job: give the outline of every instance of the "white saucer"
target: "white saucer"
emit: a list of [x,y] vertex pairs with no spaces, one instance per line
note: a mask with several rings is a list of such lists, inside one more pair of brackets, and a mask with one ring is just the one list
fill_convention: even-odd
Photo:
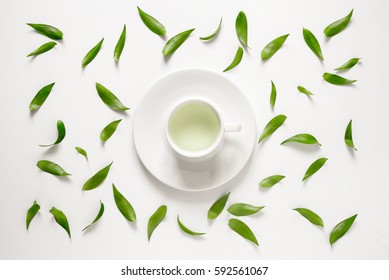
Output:
[[[256,138],[256,123],[254,114],[249,103],[239,88],[229,80],[220,74],[205,70],[195,69],[188,69],[175,72],[164,77],[155,83],[147,92],[136,108],[133,121],[133,135],[136,150],[141,161],[151,174],[165,184],[174,188],[186,191],[203,191],[218,187],[229,181],[241,171],[248,161],[252,153]],[[196,163],[191,163],[179,160],[169,146],[164,131],[165,123],[169,109],[175,101],[186,96],[196,96],[206,98],[217,104],[226,123],[230,122],[241,123],[242,131],[238,133],[226,133],[223,145],[218,154],[206,162]]]

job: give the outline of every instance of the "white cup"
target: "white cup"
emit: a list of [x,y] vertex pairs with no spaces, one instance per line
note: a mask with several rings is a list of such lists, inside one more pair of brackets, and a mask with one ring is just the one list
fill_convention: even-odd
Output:
[[239,132],[241,129],[241,125],[236,123],[224,123],[220,112],[214,104],[208,100],[196,97],[191,97],[179,101],[173,105],[168,115],[165,127],[165,134],[169,145],[179,158],[189,161],[202,161],[210,158],[218,152],[222,145],[224,138],[225,132]]

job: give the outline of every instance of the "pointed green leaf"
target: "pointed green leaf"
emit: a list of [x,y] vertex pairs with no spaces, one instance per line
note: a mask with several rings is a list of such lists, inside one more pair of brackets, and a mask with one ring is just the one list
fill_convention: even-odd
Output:
[[181,230],[186,233],[193,236],[200,236],[205,234],[207,233],[195,232],[189,229],[184,225],[182,223],[179,218],[179,214],[177,217],[177,222]]
[[242,59],[243,55],[243,49],[240,47],[238,47],[238,49],[233,60],[230,64],[223,72],[226,72],[234,68],[238,65],[239,65]]
[[88,156],[87,153],[83,148],[79,147],[75,147],[76,150],[79,154],[83,155],[86,159],[87,160],[88,160]]
[[66,216],[61,210],[57,209],[54,207],[53,206],[49,212],[54,216],[54,217],[57,223],[64,229],[65,229],[69,236],[69,238],[71,238],[71,234],[69,224]]
[[264,208],[266,206],[256,206],[248,204],[242,203],[237,203],[232,205],[226,210],[229,212],[229,213],[235,216],[245,216],[252,215],[258,212]]
[[42,45],[35,50],[26,56],[28,57],[32,56],[36,56],[40,54],[42,54],[50,50],[55,47],[57,43],[55,42],[49,42]]
[[27,23],[27,25],[28,25],[34,29],[39,33],[51,39],[57,40],[61,40],[63,37],[63,33],[58,28],[45,24],[41,24]]
[[235,26],[237,36],[239,40],[244,46],[249,47],[248,44],[248,26],[246,14],[242,11],[240,11],[236,19]]
[[40,209],[40,206],[35,200],[33,204],[28,210],[26,216],[26,227],[28,231],[29,227],[29,226],[31,222],[36,215]]
[[62,167],[55,163],[47,160],[41,160],[37,162],[37,167],[41,169],[43,171],[51,174],[57,176],[67,176],[72,174],[66,172]]
[[118,209],[126,219],[130,222],[136,222],[136,214],[134,209],[127,199],[118,191],[114,184],[112,184],[115,203]]
[[228,224],[231,229],[246,239],[259,246],[258,242],[256,237],[250,228],[243,222],[237,219],[230,219]]
[[343,31],[346,28],[350,21],[353,13],[353,10],[351,10],[351,11],[347,16],[332,23],[325,28],[324,33],[327,37],[331,37],[336,35]]
[[295,142],[295,143],[308,144],[313,145],[311,144],[316,144],[320,146],[322,145],[318,142],[318,141],[313,135],[309,134],[297,134],[283,141],[281,144],[282,145],[286,143]]
[[52,84],[47,85],[40,89],[33,99],[32,100],[29,107],[30,111],[33,111],[39,109],[43,104],[49,95],[55,83],[50,83]]
[[360,58],[352,58],[349,60],[341,66],[338,67],[333,70],[341,71],[346,70],[353,68],[358,62],[359,62]]
[[102,38],[97,45],[94,46],[85,56],[82,62],[82,68],[86,67],[90,62],[92,62],[99,52],[103,43],[104,39],[105,38]]
[[312,92],[305,88],[301,86],[298,86],[297,88],[299,92],[300,92],[308,96],[313,95],[314,95]]
[[100,203],[100,208],[98,213],[94,220],[82,230],[82,232],[89,228],[89,227],[97,222],[102,216],[104,212],[104,205],[101,200]]
[[345,78],[338,75],[333,74],[329,73],[324,73],[323,76],[324,80],[328,82],[329,83],[336,85],[344,85],[351,84],[357,81],[358,80],[350,80]]
[[163,36],[166,32],[166,30],[162,23],[161,23],[153,17],[150,15],[141,10],[138,6],[137,8],[141,19],[148,29],[154,33],[158,35]]
[[102,85],[98,83],[96,83],[96,89],[101,100],[109,107],[114,110],[124,111],[129,109],[129,108],[123,105],[121,101],[117,98],[115,94]]
[[319,226],[324,227],[324,225],[323,221],[320,216],[317,215],[317,214],[310,210],[305,208],[296,208],[292,210],[294,210],[298,212],[309,221],[313,224]]
[[353,224],[358,214],[355,215],[342,221],[335,226],[331,232],[329,240],[332,247],[333,244],[347,233]]
[[154,231],[158,226],[164,219],[167,213],[167,206],[162,204],[150,218],[148,222],[148,228],[147,226],[148,234],[148,240],[150,241],[151,236]]
[[115,47],[114,54],[114,58],[116,62],[118,62],[122,53],[125,44],[126,38],[126,26],[125,23],[122,32],[118,41]]
[[324,164],[325,164],[328,159],[326,158],[319,158],[319,159],[313,162],[308,168],[302,180],[303,181],[304,181],[310,177],[314,174],[320,169],[321,169]]
[[268,177],[267,177],[262,180],[259,182],[259,186],[266,188],[268,188],[272,187],[286,177],[283,175],[273,175]]
[[82,190],[89,191],[87,190],[92,190],[96,188],[102,184],[105,180],[108,175],[108,174],[113,163],[112,161],[111,163],[99,171],[89,179],[88,180],[83,186]]
[[345,133],[344,139],[346,144],[350,147],[357,151],[357,149],[356,149],[353,141],[352,130],[352,120],[350,120],[349,124],[347,126]]
[[223,210],[226,204],[230,194],[230,192],[228,192],[228,193],[219,198],[217,201],[215,201],[208,211],[208,219],[212,220],[217,218]]
[[278,115],[271,120],[268,123],[265,127],[259,139],[258,143],[259,143],[264,139],[270,136],[271,135],[283,124],[287,117],[284,115]]
[[319,42],[310,30],[303,28],[303,36],[305,41],[308,46],[312,51],[320,60],[324,61],[324,60]]
[[42,147],[47,147],[55,145],[61,143],[64,138],[65,138],[66,132],[65,126],[63,122],[60,120],[58,120],[57,123],[57,139],[54,143],[46,145],[38,145]]
[[113,135],[122,119],[120,119],[115,121],[114,121],[110,123],[105,127],[104,128],[101,133],[100,136],[101,141],[105,142]]
[[165,45],[162,51],[162,52],[164,56],[168,56],[174,53],[187,39],[190,35],[195,29],[191,29],[180,33],[171,38]]
[[262,60],[266,60],[272,57],[282,46],[286,40],[288,38],[289,34],[285,34],[285,35],[279,37],[275,39],[266,45],[263,49],[261,53],[261,58]]
[[215,37],[218,33],[220,30],[223,18],[221,18],[219,24],[217,28],[213,33],[209,35],[204,37],[200,37],[199,39],[203,41],[208,41]]
[[270,101],[270,105],[273,110],[275,105],[277,94],[277,92],[275,84],[274,84],[272,80],[271,83],[271,88]]

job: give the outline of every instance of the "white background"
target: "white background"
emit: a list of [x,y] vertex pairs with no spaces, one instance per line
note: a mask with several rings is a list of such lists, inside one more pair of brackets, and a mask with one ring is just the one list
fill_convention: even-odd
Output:
[[[7,259],[389,259],[389,226],[387,222],[389,189],[386,180],[389,134],[387,130],[388,110],[388,42],[386,35],[389,24],[387,1],[236,1],[230,0],[208,1],[171,0],[161,1],[96,0],[82,1],[12,1],[0,0],[0,62],[1,92],[0,129],[1,133],[0,158],[1,182],[0,191],[0,258]],[[248,16],[250,52],[245,52],[241,65],[224,75],[237,83],[246,94],[256,112],[258,132],[276,114],[286,114],[288,118],[284,125],[266,141],[256,146],[250,163],[233,181],[213,191],[193,194],[173,190],[154,179],[141,165],[133,145],[131,127],[133,109],[124,116],[112,111],[101,102],[95,90],[94,82],[100,82],[118,95],[125,105],[134,109],[150,85],[165,74],[184,68],[202,68],[220,72],[230,63],[239,44],[234,29],[235,17],[241,9]],[[207,212],[212,203],[227,191],[231,191],[229,203],[242,202],[267,206],[261,214],[242,218],[254,231],[260,243],[258,248],[228,229],[229,215],[224,211],[215,222],[206,221]],[[189,28],[197,28],[184,45],[166,62],[161,52],[165,41],[149,31],[137,15],[136,5],[159,19],[167,28],[167,38]],[[49,52],[34,59],[25,57],[28,53],[49,40],[33,31],[25,22],[49,23],[64,31],[64,40]],[[362,57],[362,63],[343,75],[359,81],[354,86],[338,87],[325,83],[320,76],[353,57]],[[111,185],[112,181],[137,210],[138,222],[129,225],[114,205]],[[332,247],[327,240],[332,226],[356,213],[360,215],[347,235]],[[106,181],[99,189],[86,193],[81,192],[82,183],[112,160],[114,164]],[[328,41],[321,32],[330,23],[346,15],[354,7],[353,20],[344,32]],[[40,158],[57,162],[73,175],[68,179],[61,179],[39,171],[35,164]],[[314,134],[323,145],[319,148],[278,144],[286,138],[302,132]],[[260,62],[260,51],[269,41],[286,33],[291,34],[280,51],[266,63]],[[146,231],[148,218],[162,203],[168,206],[168,217],[155,231],[149,244]],[[51,82],[56,82],[53,91],[39,111],[31,115],[27,106],[37,91]],[[321,43],[325,60],[323,65],[306,46],[302,37],[302,27],[310,29]],[[67,214],[73,237],[71,241],[48,212],[53,205]],[[298,207],[310,208],[324,219],[325,229],[316,228],[292,209]],[[114,135],[103,147],[99,138],[100,131],[109,122],[120,118],[124,119]],[[329,158],[327,164],[305,183],[301,183],[302,176],[311,162],[322,156]],[[51,149],[38,147],[56,139],[56,122],[59,118],[66,124],[67,135],[63,143]],[[82,58],[103,36],[105,40],[99,56],[84,70],[80,69]],[[127,40],[119,65],[114,64],[113,50],[125,22],[127,26]],[[272,174],[284,174],[287,178],[271,190],[263,191],[256,186],[260,180]],[[353,119],[353,132],[358,152],[353,152],[343,143],[344,132],[349,119]],[[31,223],[29,233],[25,228],[25,215],[35,198],[42,207],[40,213]],[[84,234],[79,231],[97,215],[100,199],[105,203],[106,211],[99,224]],[[202,237],[191,237],[180,231],[176,223],[178,213],[187,227],[208,233]],[[213,42],[203,43],[197,38],[213,32],[221,16],[224,20],[221,32]],[[270,80],[274,81],[279,91],[274,113],[269,106]],[[296,86],[301,84],[316,94],[310,99],[296,91]],[[73,149],[79,145],[88,151],[89,163]]]

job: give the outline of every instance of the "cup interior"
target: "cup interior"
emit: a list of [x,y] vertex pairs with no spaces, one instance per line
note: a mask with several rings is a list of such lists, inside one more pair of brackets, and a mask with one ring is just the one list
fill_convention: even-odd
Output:
[[170,144],[179,154],[189,157],[199,157],[208,154],[216,148],[221,139],[222,133],[222,125],[219,113],[209,102],[199,99],[190,99],[180,102],[174,107],[168,118],[166,130],[167,137]]

